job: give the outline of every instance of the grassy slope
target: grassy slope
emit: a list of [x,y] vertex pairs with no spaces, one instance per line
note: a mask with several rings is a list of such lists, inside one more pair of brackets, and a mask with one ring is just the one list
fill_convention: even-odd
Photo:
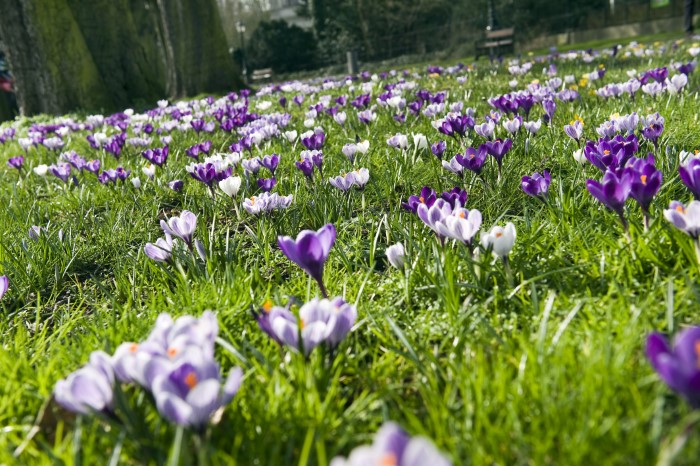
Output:
[[[545,127],[526,149],[522,133],[505,159],[504,183],[488,187],[469,181],[469,207],[483,211],[485,227],[513,220],[519,233],[512,259],[515,286],[509,286],[501,265],[486,258],[476,278],[463,247],[449,245],[443,257],[433,237],[417,218],[403,211],[398,204],[425,184],[444,191],[455,184],[432,155],[408,153],[406,160],[384,142],[394,132],[424,132],[433,142],[437,135],[426,118],[403,128],[384,114],[371,129],[357,128],[373,145],[359,165],[370,168],[371,180],[365,192],[343,196],[324,183],[311,191],[293,164],[300,151],[276,141],[266,152],[282,153],[277,192],[296,195],[290,211],[264,220],[236,214],[230,200],[213,200],[192,180],[181,195],[147,181],[139,192],[128,186],[108,189],[90,178],[78,189],[66,191],[52,180],[32,176],[20,181],[3,163],[17,148],[6,149],[2,166],[0,272],[11,276],[12,289],[2,302],[0,369],[5,378],[0,387],[0,463],[48,464],[60,459],[69,464],[81,455],[84,464],[106,464],[120,435],[87,418],[81,424],[50,406],[37,436],[24,447],[19,461],[10,455],[25,439],[57,380],[84,363],[93,349],[113,350],[120,342],[145,338],[158,313],[198,314],[207,309],[217,310],[223,334],[240,355],[220,351],[224,368],[242,364],[247,374],[243,387],[212,434],[212,463],[251,464],[317,464],[368,440],[384,419],[396,420],[413,433],[428,435],[459,464],[652,464],[663,439],[682,427],[689,408],[660,383],[643,356],[644,337],[652,328],[670,332],[698,320],[698,270],[690,240],[661,219],[661,208],[673,199],[690,200],[677,175],[677,150],[700,147],[697,119],[697,94],[656,102],[646,98],[606,102],[585,93],[582,103],[559,104],[553,130]],[[654,220],[648,233],[642,230],[639,207],[629,204],[632,242],[625,240],[614,217],[585,191],[584,178],[599,175],[591,165],[582,170],[570,156],[576,145],[560,129],[577,114],[585,119],[587,136],[613,112],[661,112],[668,122],[657,157],[665,182],[653,208]],[[306,299],[317,290],[275,247],[276,234],[294,234],[303,228],[315,228],[333,221],[340,232],[325,275],[331,292],[358,303],[359,321],[331,369],[324,370],[320,352],[305,367],[297,357],[288,358],[259,331],[248,310],[268,298],[281,303],[292,295]],[[184,264],[182,272],[157,266],[143,255],[142,245],[159,237],[158,218],[186,207],[200,216],[198,235],[212,252],[206,270]],[[509,76],[483,69],[461,87],[452,79],[424,79],[421,84],[431,90],[452,89],[452,100],[464,100],[482,116],[487,107],[482,98],[508,91]],[[163,462],[174,432],[143,407],[149,433],[125,440],[120,458],[127,464]],[[519,177],[546,167],[554,172],[550,208],[522,194]],[[331,175],[350,168],[339,149],[355,135],[323,119],[329,133],[325,171]],[[402,274],[386,267],[383,250],[396,241],[404,241],[415,263],[407,284]],[[196,136],[178,134],[161,182],[186,177],[184,151]],[[646,69],[650,62],[607,61],[606,82],[624,80],[627,67]],[[700,442],[693,438],[681,453],[679,464],[696,464]],[[26,239],[29,226],[49,224],[53,234],[36,243]],[[597,63],[560,66],[560,74],[592,72]],[[132,148],[122,162],[138,173],[141,162]],[[28,157],[32,166],[54,158],[40,151]],[[214,146],[224,148],[232,141],[217,133]],[[87,146],[75,135],[75,149],[87,155]],[[61,246],[55,234],[62,227],[67,241]],[[299,110],[292,125],[303,131]],[[495,169],[490,163],[486,176],[495,181]],[[667,64],[668,56],[652,64]]]

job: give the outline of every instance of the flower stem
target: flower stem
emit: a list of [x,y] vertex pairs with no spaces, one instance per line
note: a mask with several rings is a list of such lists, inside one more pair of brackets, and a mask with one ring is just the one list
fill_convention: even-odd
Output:
[[326,288],[322,280],[317,280],[318,285],[319,285],[322,296],[326,299],[328,299],[329,296]]

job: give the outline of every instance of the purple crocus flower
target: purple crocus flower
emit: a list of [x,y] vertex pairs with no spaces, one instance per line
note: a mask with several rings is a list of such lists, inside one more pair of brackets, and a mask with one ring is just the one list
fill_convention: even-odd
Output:
[[451,191],[441,193],[441,198],[448,202],[453,208],[461,207],[465,206],[468,198],[468,192],[458,187],[454,187]]
[[692,326],[681,331],[676,336],[672,348],[664,336],[656,332],[648,335],[646,345],[646,352],[651,364],[663,381],[673,390],[685,398],[693,408],[700,408],[700,327]]
[[318,283],[324,297],[327,298],[328,294],[323,283],[323,276],[324,266],[328,258],[331,249],[335,242],[336,236],[336,230],[333,224],[328,224],[316,231],[308,230],[304,230],[299,233],[295,239],[288,236],[278,236],[278,245],[287,258],[298,265]]
[[227,379],[222,385],[219,365],[198,346],[188,346],[175,364],[167,372],[154,377],[151,388],[159,412],[167,419],[179,425],[201,429],[208,423],[210,418],[216,411],[230,402],[238,391],[242,381],[243,374],[241,368],[235,368],[229,372]]
[[80,414],[93,414],[97,412],[111,413],[114,399],[113,386],[114,388],[115,377],[110,358],[105,352],[95,351],[90,356],[89,363],[56,383],[54,390],[54,396],[58,404],[72,412]]
[[521,186],[523,190],[527,195],[535,197],[543,198],[547,196],[548,191],[551,181],[551,176],[549,170],[544,170],[543,174],[536,172],[531,176],[522,176]]
[[397,425],[387,421],[377,433],[371,446],[361,446],[352,451],[348,458],[336,457],[331,461],[330,466],[367,466],[371,465],[384,466],[451,466],[451,462],[446,457],[442,455],[428,439],[421,437],[411,437]]
[[506,139],[505,141],[498,139],[494,141],[487,141],[484,145],[489,155],[493,156],[496,160],[498,166],[499,180],[501,176],[502,162],[504,155],[509,152],[512,147],[513,141],[510,139]]
[[184,185],[183,181],[179,180],[173,180],[169,182],[168,183],[168,187],[172,190],[176,192],[180,192],[182,189]]
[[475,132],[480,136],[490,141],[493,137],[495,128],[495,124],[493,120],[488,121],[474,127]]
[[1,276],[0,277],[0,301],[9,289],[9,280],[7,276],[3,275]]
[[86,163],[85,167],[85,170],[91,173],[95,174],[99,173],[101,166],[101,161],[97,159],[91,161]]
[[432,206],[429,207],[425,204],[419,204],[416,210],[417,215],[425,224],[433,230],[442,242],[443,238],[438,229],[436,223],[442,221],[451,214],[453,209],[449,202],[448,202],[443,199],[437,199]]
[[457,154],[457,161],[463,166],[477,175],[480,175],[483,169],[488,153],[487,146],[483,143],[477,150],[469,146],[465,151],[464,156]]
[[441,160],[444,153],[446,149],[446,142],[441,140],[431,145],[431,150],[434,155],[439,159]]
[[148,149],[142,152],[142,156],[147,160],[153,164],[157,166],[162,167],[166,163],[169,153],[169,145],[162,148]]
[[583,123],[579,120],[575,120],[572,124],[564,126],[565,133],[571,138],[580,144],[580,140],[583,134]]
[[56,164],[49,165],[49,172],[64,182],[68,182],[71,174],[71,168],[70,164],[66,163],[60,163]]
[[280,156],[276,154],[268,155],[263,157],[261,161],[261,165],[269,170],[274,177],[275,172],[280,160]]
[[331,300],[315,298],[303,305],[299,310],[299,319],[289,309],[271,305],[267,302],[262,311],[257,317],[259,327],[280,345],[285,345],[308,356],[315,347],[324,343],[331,349],[335,348],[347,335],[356,321],[357,313],[355,306],[348,304],[340,296]]
[[417,209],[420,204],[424,204],[428,207],[431,207],[435,202],[437,198],[436,192],[428,186],[424,186],[418,196],[414,195],[410,196],[406,202],[402,202],[401,204],[403,208],[416,214]]
[[632,179],[632,184],[630,196],[638,202],[645,216],[646,221],[648,222],[649,207],[654,197],[660,188],[662,181],[662,173],[654,165],[654,158],[651,153],[646,159],[636,158],[630,159],[627,163],[625,170],[629,173]]
[[257,180],[257,184],[260,189],[264,192],[268,192],[272,190],[277,183],[277,182],[276,178],[272,177],[273,178],[261,178]]
[[304,175],[310,179],[313,177],[314,168],[314,164],[312,162],[310,158],[303,158],[302,160],[295,163],[297,167]]
[[542,101],[542,105],[545,112],[543,119],[546,124],[549,124],[553,119],[556,108],[556,105],[553,99],[549,98]]
[[683,204],[677,201],[672,201],[668,209],[664,210],[664,217],[678,229],[684,232],[693,238],[697,242],[700,235],[700,201],[693,201],[689,203],[687,207]]
[[681,180],[692,193],[696,199],[700,199],[700,158],[692,157],[687,162],[680,165],[679,170]]
[[304,159],[310,160],[313,164],[319,171],[322,177],[323,175],[323,165],[324,155],[322,151],[314,150],[301,151],[301,158]]
[[307,137],[302,138],[301,143],[309,150],[321,150],[325,142],[325,133],[321,132],[315,132]]
[[146,256],[155,261],[160,262],[165,262],[169,261],[172,255],[172,248],[173,244],[171,235],[166,233],[164,238],[159,238],[155,244],[151,243],[146,243],[144,250]]
[[630,195],[632,186],[632,178],[629,172],[623,172],[619,177],[615,172],[608,170],[605,174],[601,182],[590,179],[587,180],[586,185],[588,190],[593,196],[607,207],[618,214],[625,230],[627,230],[627,223],[624,217],[624,204]]
[[197,160],[199,158],[200,150],[199,144],[195,144],[185,150],[186,155]]
[[24,156],[20,155],[20,156],[10,158],[7,162],[7,165],[11,168],[13,168],[21,171],[23,167],[24,163]]
[[659,122],[650,124],[642,129],[642,134],[645,138],[653,143],[656,149],[658,146],[658,140],[664,129],[664,125]]
[[191,250],[192,244],[192,238],[196,228],[197,220],[197,216],[193,213],[187,210],[183,210],[179,217],[172,217],[166,222],[165,220],[161,220],[160,225],[165,234],[178,238],[185,242]]

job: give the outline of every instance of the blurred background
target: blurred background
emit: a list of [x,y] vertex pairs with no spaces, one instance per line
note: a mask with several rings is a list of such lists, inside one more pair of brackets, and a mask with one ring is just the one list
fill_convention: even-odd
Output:
[[263,0],[4,0],[0,12],[0,121],[16,114],[63,113],[76,110],[109,112],[130,107],[152,106],[157,99],[226,92],[247,86],[313,71],[319,76],[346,73],[359,66],[367,68],[452,59],[473,60],[490,31],[505,31],[507,47],[495,50],[498,54],[561,46],[603,39],[612,40],[644,34],[691,31],[693,14],[698,12],[698,0]]

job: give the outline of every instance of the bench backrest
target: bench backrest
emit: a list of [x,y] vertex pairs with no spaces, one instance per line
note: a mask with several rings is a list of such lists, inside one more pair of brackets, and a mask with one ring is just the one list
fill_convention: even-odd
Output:
[[271,75],[273,70],[270,68],[265,68],[267,69],[262,69],[254,70],[253,75],[254,76],[260,76]]
[[486,35],[485,35],[487,39],[497,39],[506,37],[510,37],[514,35],[514,28],[505,28],[507,29],[502,29],[490,31],[486,31]]

